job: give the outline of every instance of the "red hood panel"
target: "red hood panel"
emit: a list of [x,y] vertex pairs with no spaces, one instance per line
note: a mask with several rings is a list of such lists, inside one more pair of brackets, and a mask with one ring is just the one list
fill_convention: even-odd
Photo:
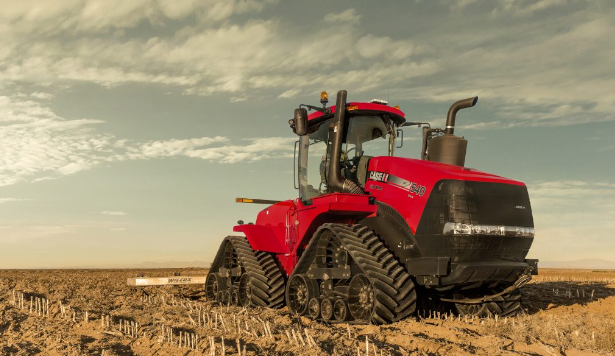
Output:
[[365,187],[368,192],[379,200],[392,206],[404,216],[411,229],[415,232],[429,195],[438,181],[445,180],[457,180],[486,182],[518,185],[525,186],[522,182],[479,171],[474,169],[414,159],[384,156],[372,158],[369,163],[367,179]]

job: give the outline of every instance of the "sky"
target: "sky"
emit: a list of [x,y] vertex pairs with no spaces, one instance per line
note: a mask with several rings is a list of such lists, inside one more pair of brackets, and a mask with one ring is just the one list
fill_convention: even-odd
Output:
[[[447,110],[454,101],[478,94],[478,105],[458,114],[456,133],[469,140],[466,166],[522,181],[528,185],[537,234],[529,257],[552,261],[584,259],[615,260],[615,77],[614,62],[615,5],[609,0],[316,1],[234,0],[69,0],[35,1],[1,1],[0,24],[0,268],[122,267],[149,261],[211,261],[223,237],[231,234],[236,220],[253,221],[262,206],[234,203],[235,197],[286,199],[298,197],[293,185],[293,135],[287,122],[299,104],[318,104],[319,92],[346,89],[352,102],[381,98],[401,107],[409,121],[424,121],[443,127]],[[405,127],[405,141],[397,156],[419,158],[420,130]]]

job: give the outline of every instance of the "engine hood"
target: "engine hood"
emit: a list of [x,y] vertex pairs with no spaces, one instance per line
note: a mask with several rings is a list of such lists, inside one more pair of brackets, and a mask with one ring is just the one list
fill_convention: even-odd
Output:
[[524,185],[524,183],[496,175],[480,171],[476,169],[451,165],[428,161],[407,158],[383,156],[372,158],[369,163],[369,171],[382,172],[401,178],[408,179],[413,182],[420,179],[424,185],[434,184],[438,181],[444,179],[448,179],[472,181],[479,181],[519,185]]
[[474,169],[427,161],[407,158],[383,156],[372,158],[369,162],[365,185],[365,191],[377,199],[390,205],[399,211],[405,219],[412,231],[416,231],[426,204],[433,191],[441,189],[443,182],[450,181],[480,182],[513,186],[517,186],[522,190],[526,190],[524,183]]

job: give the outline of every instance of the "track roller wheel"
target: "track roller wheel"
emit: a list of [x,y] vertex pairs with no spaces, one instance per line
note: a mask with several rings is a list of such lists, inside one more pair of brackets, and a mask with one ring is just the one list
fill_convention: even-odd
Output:
[[234,306],[238,306],[239,304],[239,295],[237,290],[235,289],[234,289],[230,291],[230,305]]
[[352,279],[349,286],[349,290],[348,305],[352,316],[357,320],[365,322],[371,321],[375,298],[374,295],[374,289],[369,279],[364,274],[357,274]]
[[308,314],[310,318],[315,320],[319,318],[320,317],[321,305],[321,300],[318,298],[312,298],[308,303]]
[[338,299],[334,302],[333,307],[333,311],[334,319],[337,321],[345,321],[348,317],[348,307],[346,302],[342,299]]
[[311,299],[316,297],[319,293],[316,281],[309,279],[306,275],[300,274],[292,276],[288,283],[286,292],[287,300],[287,304],[291,313],[298,315],[305,315],[308,311],[308,304]]
[[219,291],[217,294],[216,301],[222,305],[226,303],[225,298],[225,291]]
[[211,273],[207,275],[205,285],[205,290],[207,299],[214,301],[219,301],[218,297],[218,293],[220,289],[219,286],[219,278],[217,274],[216,274]]
[[333,302],[329,299],[327,298],[322,300],[320,307],[323,320],[328,321],[332,319],[333,317]]

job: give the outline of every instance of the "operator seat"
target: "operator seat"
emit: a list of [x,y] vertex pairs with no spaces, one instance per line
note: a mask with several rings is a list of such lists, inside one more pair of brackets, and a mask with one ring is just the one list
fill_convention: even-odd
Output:
[[361,156],[357,165],[357,170],[356,174],[358,182],[361,187],[361,188],[365,189],[365,185],[367,177],[369,161],[374,156],[370,156],[365,155]]

